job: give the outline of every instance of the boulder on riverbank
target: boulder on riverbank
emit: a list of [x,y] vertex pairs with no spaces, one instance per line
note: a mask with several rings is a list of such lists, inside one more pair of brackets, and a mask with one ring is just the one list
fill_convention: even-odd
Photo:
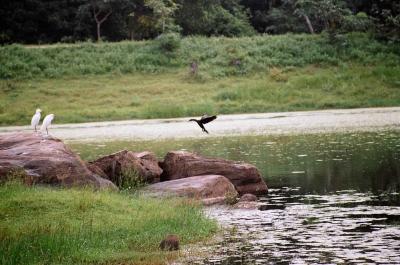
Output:
[[231,194],[238,196],[234,186],[226,177],[218,175],[203,175],[201,176],[195,176],[179,179],[161,182],[150,185],[145,189],[148,192],[157,196],[162,196],[169,195],[187,197],[200,200],[207,205],[225,202],[226,194],[233,195]]
[[248,193],[259,195],[267,193],[268,189],[257,168],[251,164],[238,162],[216,158],[208,158],[184,151],[171,151],[166,154],[163,164],[163,172],[161,176],[161,181],[174,180],[193,176],[206,175],[220,175],[224,176],[231,181],[240,195]]
[[176,235],[167,235],[166,238],[161,241],[159,246],[161,250],[166,251],[174,251],[179,250],[179,237]]
[[89,163],[89,167],[92,171],[100,173],[103,172],[102,176],[110,180],[115,184],[119,185],[123,177],[130,172],[134,172],[140,177],[141,181],[148,183],[155,183],[159,182],[162,171],[158,164],[158,161],[155,155],[151,152],[141,152],[137,153],[130,151],[126,150],[122,150],[113,154],[107,155]]
[[248,193],[243,195],[242,195],[239,200],[239,202],[244,202],[257,201],[258,199],[254,194],[250,194]]
[[74,153],[59,139],[39,133],[30,133],[23,132],[4,134],[0,137],[0,180],[4,179],[15,171],[22,172],[24,181],[30,184],[44,184],[59,185],[68,187],[75,186],[91,186],[97,188],[106,188],[117,189],[115,185],[111,182],[90,171],[82,160]]

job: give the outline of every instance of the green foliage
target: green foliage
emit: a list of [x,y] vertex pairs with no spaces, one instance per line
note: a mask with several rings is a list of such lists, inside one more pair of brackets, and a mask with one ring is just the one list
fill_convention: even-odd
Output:
[[[324,37],[317,35],[256,36],[239,38],[212,38],[198,37],[182,38],[179,50],[172,53],[162,51],[154,41],[93,44],[89,42],[75,45],[52,45],[48,47],[34,48],[15,45],[0,47],[0,77],[0,125],[29,124],[32,113],[39,106],[44,112],[51,111],[58,115],[58,123],[144,118],[168,118],[200,115],[204,113],[240,113],[350,107],[399,106],[399,73],[400,50],[397,44],[379,42],[365,34],[358,33],[345,35],[340,47],[328,43]],[[190,74],[190,63],[194,61],[198,62],[198,74]]]
[[236,8],[230,11],[226,9],[221,6],[216,6],[208,11],[207,17],[208,19],[206,26],[207,29],[206,32],[207,35],[216,36],[221,35],[229,37],[242,36],[247,36],[254,35],[255,31],[251,27],[247,21],[246,15],[240,8]]
[[89,190],[68,189],[68,190],[39,187],[29,188],[13,182],[0,186],[0,260],[2,264],[118,264],[122,263],[137,264],[165,264],[166,260],[173,258],[175,254],[163,253],[158,250],[159,242],[168,234],[178,234],[183,245],[205,239],[215,232],[217,227],[214,221],[206,219],[198,205],[177,199],[155,199],[126,193],[96,192]]
[[363,12],[360,12],[355,15],[351,15],[345,16],[343,24],[343,29],[347,32],[353,32],[357,31],[361,32],[365,32],[373,28],[373,24],[371,19],[370,18],[367,14]]
[[217,0],[219,1],[211,0],[179,0],[178,3],[182,6],[177,12],[176,19],[177,23],[181,26],[185,35],[202,35],[213,36],[217,35],[232,36],[245,36],[254,34],[254,30],[251,26],[248,20],[248,16],[244,8],[240,5],[238,0]]
[[400,42],[400,3],[395,1],[383,1],[386,5],[382,8],[376,7],[374,11],[376,18],[375,17],[376,23],[376,35],[381,38],[395,42]]
[[130,169],[132,170],[124,170],[122,171],[120,177],[119,175],[115,183],[120,189],[125,190],[135,191],[145,186],[145,183],[143,179],[140,175],[136,170]]
[[158,46],[162,52],[174,52],[178,50],[180,48],[181,44],[181,37],[179,34],[175,33],[165,33],[167,34],[162,34],[156,39]]
[[281,6],[277,8],[273,8],[267,13],[262,15],[267,24],[265,28],[265,32],[275,34],[282,34],[288,32],[307,32],[306,26],[303,20],[298,16],[293,16],[294,10],[294,6],[288,1]]
[[329,65],[336,65],[343,62],[352,61],[359,63],[376,63],[383,59],[389,62],[394,62],[399,59],[400,52],[397,45],[381,43],[364,34],[346,34],[340,50],[334,45],[327,43],[323,36],[299,35],[266,36],[256,36],[240,38],[221,38],[187,37],[182,39],[176,34],[168,33],[153,41],[111,43],[95,44],[88,42],[72,45],[53,45],[46,47],[26,47],[19,45],[9,45],[0,47],[0,79],[57,78],[71,76],[136,73],[155,73],[172,71],[178,69],[188,69],[190,63],[194,60],[198,62],[199,71],[202,75],[214,77],[239,76],[267,70],[272,67],[305,66],[310,64]]
[[310,27],[318,33],[324,30],[328,32],[332,40],[340,33],[352,31],[362,31],[375,28],[377,37],[395,41],[399,39],[399,25],[400,5],[399,1],[383,0],[376,1],[324,0],[270,0],[266,1],[232,0],[144,0],[140,1],[124,0],[54,0],[50,1],[30,0],[21,0],[17,1],[6,1],[0,7],[0,43],[33,43],[37,44],[61,42],[68,43],[91,39],[97,39],[97,25],[95,17],[101,22],[101,40],[118,41],[129,39],[148,39],[157,37],[160,33],[177,32],[187,36],[197,35],[216,36],[222,35],[231,37],[250,36],[256,32],[273,34],[311,32]]
[[180,6],[173,1],[171,0],[144,0],[145,6],[146,6],[152,9],[155,18],[157,22],[157,27],[164,33],[166,29],[175,29],[172,31],[176,31],[175,24],[173,18],[173,16],[176,11],[179,7]]
[[296,9],[296,13],[301,16],[307,16],[319,23],[323,24],[323,29],[327,31],[331,42],[335,41],[337,35],[343,27],[346,16],[351,16],[351,12],[343,0],[296,0],[295,3]]

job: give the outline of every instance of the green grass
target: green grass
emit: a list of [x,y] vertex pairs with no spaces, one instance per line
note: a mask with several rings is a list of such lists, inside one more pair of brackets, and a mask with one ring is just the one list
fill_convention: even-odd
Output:
[[[35,48],[18,45],[11,45],[0,47],[0,79],[58,78],[68,76],[144,73],[156,73],[185,68],[194,60],[199,63],[199,70],[202,75],[214,77],[239,76],[261,71],[265,71],[272,67],[300,67],[312,64],[325,65],[338,65],[344,62],[355,62],[363,64],[371,64],[384,61],[386,64],[397,65],[400,57],[400,49],[398,45],[381,43],[364,34],[351,34],[344,36],[340,45],[331,45],[323,35],[298,34],[298,35],[287,34],[278,36],[258,36],[235,38],[215,37],[211,38],[201,37],[188,37],[183,39],[179,49],[173,52],[165,52],[159,48],[157,40],[134,42],[104,43],[100,44],[86,43],[71,45],[49,45]],[[241,61],[239,65],[233,64],[237,60]]]
[[160,200],[121,193],[103,192],[96,192],[89,190],[65,189],[54,189],[42,187],[29,188],[16,183],[8,183],[0,187],[0,264],[159,264],[163,264],[168,260],[175,259],[179,253],[170,253],[160,252],[158,248],[159,242],[168,234],[178,234],[183,244],[206,239],[216,230],[216,223],[204,217],[198,205],[186,201],[175,199]]
[[200,81],[189,78],[185,71],[154,74],[112,75],[77,77],[69,77],[54,79],[14,80],[0,81],[0,125],[28,124],[36,108],[40,107],[44,112],[43,114],[54,113],[56,123],[82,122],[139,118],[165,118],[189,116],[196,116],[206,113],[217,113],[221,114],[305,110],[336,108],[372,107],[385,106],[400,106],[400,66],[388,66],[383,63],[372,66],[348,63],[337,66],[310,66],[299,68],[274,68],[251,75],[220,78],[212,78]]
[[[156,41],[105,43],[100,44],[84,43],[69,45],[53,45],[29,47],[14,45],[0,47],[0,125],[27,125],[37,106],[44,110],[43,114],[55,113],[55,123],[82,122],[139,118],[165,118],[200,115],[204,113],[242,113],[276,111],[311,110],[316,109],[391,106],[400,106],[400,47],[392,44],[378,42],[365,34],[348,34],[340,45],[330,45],[322,35],[287,35],[277,36],[259,36],[236,38],[216,38],[192,37],[184,38],[178,51],[166,53],[160,50]],[[189,63],[195,60],[199,65],[199,72],[194,76],[189,73]],[[241,62],[237,65],[233,64],[237,60]]]

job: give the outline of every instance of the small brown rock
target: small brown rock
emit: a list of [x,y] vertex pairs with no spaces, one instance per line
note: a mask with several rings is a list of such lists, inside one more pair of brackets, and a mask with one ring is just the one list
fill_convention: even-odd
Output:
[[179,250],[179,239],[177,235],[167,235],[165,239],[160,242],[160,246],[159,246],[161,250],[166,251],[170,251]]
[[257,196],[256,196],[252,194],[246,193],[248,194],[245,194],[242,196],[241,197],[239,200],[239,202],[245,202],[256,201],[258,200]]

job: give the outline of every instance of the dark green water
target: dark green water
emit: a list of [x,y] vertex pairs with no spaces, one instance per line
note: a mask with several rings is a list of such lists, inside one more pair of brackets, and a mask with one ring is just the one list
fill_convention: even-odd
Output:
[[364,192],[369,191],[376,193],[384,191],[400,191],[400,131],[385,131],[384,132],[368,133],[322,134],[283,136],[249,136],[189,139],[154,141],[119,141],[96,143],[70,143],[70,147],[79,152],[83,159],[90,160],[123,149],[135,151],[151,150],[161,159],[168,151],[182,149],[212,157],[218,157],[251,163],[257,166],[262,173],[269,187],[276,188],[287,186],[292,187],[300,187],[304,193],[324,194],[331,191],[352,189]]

